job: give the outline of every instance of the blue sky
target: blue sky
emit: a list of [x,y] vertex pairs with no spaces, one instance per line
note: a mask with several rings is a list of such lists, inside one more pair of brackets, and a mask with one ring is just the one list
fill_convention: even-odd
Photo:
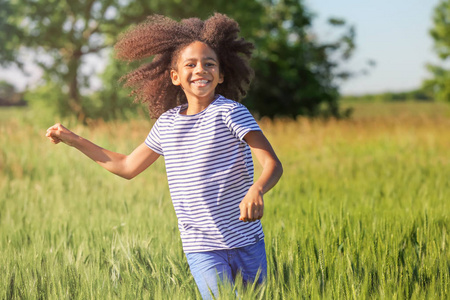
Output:
[[[423,79],[430,76],[425,67],[427,62],[437,63],[438,59],[433,50],[433,42],[429,34],[429,30],[432,26],[432,16],[434,8],[440,0],[304,0],[306,5],[316,16],[313,23],[313,30],[321,40],[332,39],[334,30],[325,21],[330,17],[340,17],[356,27],[356,50],[353,57],[346,66],[349,70],[357,71],[365,67],[368,59],[376,60],[376,65],[368,75],[355,77],[342,84],[341,89],[342,94],[353,94],[376,93],[391,91],[404,91],[419,87]],[[32,84],[38,80],[40,75],[35,68],[27,67],[32,76],[25,78],[19,71],[11,69],[7,70],[0,69],[0,80],[6,80],[14,83],[19,89],[23,89],[27,84]]]
[[308,8],[316,14],[313,25],[313,29],[320,38],[326,38],[332,31],[325,21],[330,17],[342,17],[349,23],[356,26],[356,52],[347,66],[353,70],[359,70],[364,67],[367,59],[374,59],[377,64],[367,76],[360,76],[352,79],[342,85],[340,90],[344,94],[354,94],[375,93],[389,91],[400,91],[412,89],[419,87],[423,79],[430,76],[425,67],[427,62],[437,63],[438,59],[433,50],[433,42],[429,32],[432,25],[433,10],[440,0],[371,0],[367,1],[359,0],[304,0]]

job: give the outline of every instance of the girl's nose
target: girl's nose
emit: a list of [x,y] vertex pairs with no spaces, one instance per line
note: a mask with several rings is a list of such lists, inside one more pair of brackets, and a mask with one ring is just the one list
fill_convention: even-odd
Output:
[[195,72],[198,73],[205,73],[205,69],[203,65],[204,64],[198,63],[195,69]]

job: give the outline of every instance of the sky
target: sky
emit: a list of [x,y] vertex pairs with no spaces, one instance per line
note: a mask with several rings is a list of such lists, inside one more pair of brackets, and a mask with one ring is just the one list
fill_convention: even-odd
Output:
[[[345,19],[348,24],[356,27],[356,49],[352,58],[344,67],[355,72],[367,67],[367,61],[373,59],[376,63],[376,67],[370,68],[369,75],[358,75],[341,84],[340,91],[345,95],[358,95],[370,93],[399,92],[418,88],[424,79],[430,76],[425,67],[427,63],[438,63],[437,55],[433,51],[433,42],[429,32],[432,26],[433,10],[440,0],[304,0],[309,10],[315,14],[312,31],[322,40],[332,39],[336,31],[326,24],[329,17],[337,17]],[[20,71],[13,69],[0,69],[0,80],[5,80],[14,84],[18,90],[23,90],[27,85],[31,86],[38,81],[41,74],[37,69],[29,65],[26,69],[31,75],[27,77],[23,76]]]
[[355,95],[369,93],[396,92],[411,90],[420,87],[423,79],[431,77],[426,68],[426,63],[439,63],[437,56],[433,51],[433,41],[429,33],[433,25],[432,21],[433,11],[440,0],[305,0],[306,5],[316,16],[313,23],[313,30],[319,37],[326,38],[332,31],[326,22],[329,17],[339,17],[345,19],[348,24],[356,26],[356,49],[354,55],[346,67],[354,71],[358,71],[365,67],[368,59],[376,61],[376,66],[370,70],[368,75],[355,77],[342,84],[340,89],[343,94],[351,94]]

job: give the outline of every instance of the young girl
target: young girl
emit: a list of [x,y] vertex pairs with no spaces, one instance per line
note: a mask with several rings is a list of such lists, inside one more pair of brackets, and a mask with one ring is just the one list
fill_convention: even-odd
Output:
[[[218,295],[218,280],[232,282],[238,273],[242,274],[243,280],[248,283],[265,281],[267,267],[263,233],[260,221],[263,215],[263,195],[277,183],[282,173],[282,166],[268,141],[247,109],[238,102],[245,94],[254,72],[247,63],[254,45],[238,37],[239,27],[235,21],[221,14],[216,14],[205,21],[194,18],[186,19],[179,22],[160,16],[149,17],[147,21],[131,29],[121,36],[115,48],[119,58],[131,61],[155,56],[151,62],[125,76],[126,85],[132,87],[137,100],[148,103],[150,115],[158,118],[145,141],[129,155],[119,154],[102,148],[68,130],[60,124],[56,124],[48,129],[46,136],[55,144],[62,142],[76,148],[109,171],[127,179],[131,179],[146,169],[160,156],[164,156],[170,192],[177,218],[184,251],[192,273],[203,299]],[[253,164],[250,148],[264,169],[258,179],[253,181]]]

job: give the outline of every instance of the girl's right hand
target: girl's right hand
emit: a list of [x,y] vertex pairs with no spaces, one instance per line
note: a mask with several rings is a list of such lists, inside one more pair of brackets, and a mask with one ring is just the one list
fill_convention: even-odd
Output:
[[72,146],[73,141],[78,137],[77,135],[69,130],[59,123],[58,123],[48,128],[46,133],[46,137],[49,138],[52,143],[57,144],[61,142],[62,142],[70,146]]

